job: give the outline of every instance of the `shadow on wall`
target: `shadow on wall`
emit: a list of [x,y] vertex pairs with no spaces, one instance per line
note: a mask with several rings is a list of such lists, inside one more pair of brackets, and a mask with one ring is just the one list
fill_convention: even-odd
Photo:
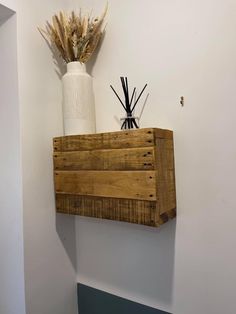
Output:
[[79,282],[87,285],[139,303],[145,304],[157,309],[171,311],[172,307],[173,282],[174,274],[175,242],[175,235],[176,221],[175,219],[157,229],[155,228],[132,224],[113,221],[61,214],[56,214],[56,230],[67,255],[78,277]]
[[76,223],[77,265],[78,281],[83,284],[138,302],[157,308],[171,311],[172,303],[173,284],[174,272],[175,244],[175,235],[176,221],[175,219],[165,224],[159,228],[155,228],[127,223],[87,218],[88,217],[76,217]]
[[5,6],[1,4],[0,5],[0,25],[4,24],[9,18],[15,14],[15,12]]
[[76,273],[77,262],[76,251],[76,236],[75,221],[75,217],[71,215],[59,214],[58,212],[56,215],[56,230],[58,235],[70,261]]

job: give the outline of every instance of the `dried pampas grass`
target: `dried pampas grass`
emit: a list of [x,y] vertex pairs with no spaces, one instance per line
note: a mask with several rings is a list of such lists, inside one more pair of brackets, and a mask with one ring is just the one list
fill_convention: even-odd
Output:
[[52,23],[46,22],[45,29],[39,28],[38,29],[42,36],[49,44],[52,49],[55,46],[66,63],[74,61],[78,61],[82,63],[86,63],[90,58],[95,50],[102,36],[104,30],[103,25],[104,21],[107,11],[107,4],[103,13],[100,18],[93,18],[89,15],[82,16],[80,11],[79,15],[76,15],[74,11],[71,12],[69,16],[62,12],[52,17]]

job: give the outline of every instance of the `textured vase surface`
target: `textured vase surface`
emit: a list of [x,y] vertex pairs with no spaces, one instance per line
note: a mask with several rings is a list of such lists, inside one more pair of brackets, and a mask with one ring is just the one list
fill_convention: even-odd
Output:
[[92,77],[87,73],[85,65],[78,62],[71,62],[67,64],[67,73],[63,76],[62,80],[63,92],[63,110],[64,130],[64,134],[66,135],[87,134],[96,132],[95,111],[95,107],[94,98]]

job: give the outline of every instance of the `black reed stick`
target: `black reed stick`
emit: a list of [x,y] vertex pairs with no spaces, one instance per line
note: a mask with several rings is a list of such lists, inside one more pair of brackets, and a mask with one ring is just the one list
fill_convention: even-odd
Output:
[[[121,82],[125,98],[125,103],[127,116],[131,116],[131,109],[129,103],[129,97],[127,88],[126,79],[123,77],[121,77]],[[131,128],[131,123],[130,119],[127,119],[128,128]]]
[[145,84],[145,85],[138,97],[132,109],[131,108],[131,113],[132,113],[136,106],[140,98],[144,91],[147,86],[147,84]]
[[135,93],[136,87],[135,87],[132,94],[130,102],[129,106],[130,104],[130,108],[131,107],[133,99]]
[[122,124],[121,129],[124,129],[126,123],[126,119],[125,119]]
[[130,111],[128,99],[128,96],[126,87],[124,77],[119,78],[121,79],[121,82],[123,90],[125,96],[125,100],[126,112],[129,112]]
[[135,119],[136,118],[131,119],[133,120],[133,124],[134,124],[136,128],[140,128],[139,127],[136,122]]
[[127,100],[129,108],[130,109],[129,95],[128,81],[127,77],[125,77],[126,88],[127,94]]
[[126,109],[124,105],[119,96],[111,84],[110,86],[117,97],[125,110],[126,112]]

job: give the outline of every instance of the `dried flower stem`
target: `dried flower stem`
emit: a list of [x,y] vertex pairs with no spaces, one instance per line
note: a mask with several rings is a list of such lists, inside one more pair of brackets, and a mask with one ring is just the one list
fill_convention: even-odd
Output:
[[39,28],[38,29],[43,38],[48,41],[51,46],[56,46],[61,56],[66,63],[74,61],[78,61],[82,63],[86,63],[90,58],[95,50],[103,34],[104,30],[103,24],[107,11],[107,4],[103,13],[100,18],[94,18],[89,15],[82,16],[81,11],[77,16],[73,10],[68,17],[64,12],[60,12],[52,17],[52,23],[46,22],[45,29]]

